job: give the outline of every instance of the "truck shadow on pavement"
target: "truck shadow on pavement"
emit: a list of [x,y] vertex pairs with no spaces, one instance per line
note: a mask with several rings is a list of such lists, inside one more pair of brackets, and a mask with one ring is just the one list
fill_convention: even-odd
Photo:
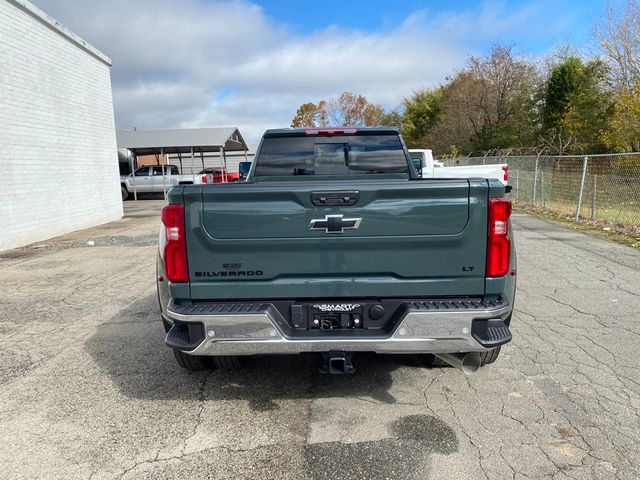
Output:
[[189,372],[177,366],[172,351],[164,343],[164,335],[155,293],[140,300],[123,310],[115,317],[99,325],[95,334],[84,345],[102,371],[109,375],[126,397],[142,399],[197,399],[202,397],[202,383],[206,381],[208,398],[247,400],[254,410],[263,411],[278,408],[275,399],[304,399],[338,397],[369,397],[377,402],[391,404],[398,402],[389,392],[393,381],[392,373],[399,368],[409,366],[418,366],[418,360],[410,356],[379,355],[364,353],[353,355],[357,371],[354,375],[323,375],[319,373],[321,359],[319,354],[284,355],[253,357],[247,359],[245,368],[235,371],[229,371],[212,369],[201,372]]
[[[95,334],[87,340],[85,347],[101,371],[105,373],[125,396],[138,400],[191,402],[195,405],[220,401],[244,401],[257,418],[301,418],[291,425],[293,434],[304,443],[296,448],[302,456],[303,478],[320,479],[352,479],[424,478],[431,464],[430,454],[436,453],[448,455],[458,451],[459,443],[455,431],[439,417],[426,414],[421,403],[404,404],[390,393],[396,369],[416,365],[411,357],[365,354],[354,356],[357,372],[353,375],[322,375],[318,372],[321,362],[320,355],[270,356],[250,358],[244,369],[236,371],[212,370],[194,373],[183,370],[176,363],[172,352],[164,343],[164,335],[155,295],[149,295],[121,311],[119,315],[99,325]],[[385,438],[370,439],[366,437],[346,443],[334,438],[310,438],[311,424],[325,420],[325,414],[337,415],[329,423],[340,425],[344,416],[340,405],[348,405],[356,409],[346,415],[349,421],[363,422],[369,411],[386,432]],[[230,469],[247,467],[237,462],[259,463],[264,454],[267,458],[280,458],[283,445],[262,445],[248,459],[239,454],[227,460],[226,467]],[[321,418],[316,418],[310,400],[320,400],[319,410]],[[244,428],[251,428],[251,420]],[[291,404],[290,400],[303,402]]]

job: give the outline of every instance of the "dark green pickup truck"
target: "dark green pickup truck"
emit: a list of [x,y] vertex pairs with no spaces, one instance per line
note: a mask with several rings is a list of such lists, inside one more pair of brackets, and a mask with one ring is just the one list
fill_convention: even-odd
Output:
[[350,354],[357,351],[402,354],[425,354],[425,358],[451,364],[471,373],[496,359],[501,345],[512,340],[509,328],[515,293],[516,261],[510,226],[511,203],[504,198],[506,188],[496,179],[419,179],[398,131],[388,128],[269,129],[264,135],[245,183],[174,186],[162,214],[157,283],[166,339],[181,366],[192,370],[205,368],[211,359],[218,367],[233,368],[245,355],[323,353],[326,372],[353,372]]

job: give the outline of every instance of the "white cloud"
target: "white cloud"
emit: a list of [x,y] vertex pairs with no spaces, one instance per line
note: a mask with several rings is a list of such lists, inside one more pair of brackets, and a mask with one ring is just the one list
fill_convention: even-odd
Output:
[[[550,24],[546,7],[538,2],[514,9],[501,2],[487,2],[472,11],[455,11],[433,14],[428,10],[414,12],[395,28],[381,32],[366,32],[333,26],[308,34],[295,33],[271,18],[261,7],[243,0],[210,3],[200,0],[146,0],[136,1],[36,0],[40,7],[111,57],[114,64],[112,73],[117,127],[123,128],[237,125],[249,140],[256,140],[265,128],[287,126],[300,103],[338,95],[345,89],[366,95],[370,100],[393,109],[415,89],[436,84],[463,64],[468,54],[479,53],[493,42],[512,36],[551,35],[566,28],[566,18]],[[544,33],[537,30],[535,25],[544,26]]]

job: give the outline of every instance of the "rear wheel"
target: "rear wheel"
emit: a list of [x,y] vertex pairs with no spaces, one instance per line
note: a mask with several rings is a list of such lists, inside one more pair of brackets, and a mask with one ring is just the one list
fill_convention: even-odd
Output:
[[210,365],[208,357],[204,356],[189,355],[177,349],[173,349],[176,360],[179,366],[187,370],[192,371],[199,371],[203,370],[208,369]]
[[483,367],[485,365],[487,365],[493,363],[496,361],[500,353],[501,347],[497,347],[489,351],[481,353],[480,355]]
[[239,356],[216,356],[211,358],[213,358],[213,362],[216,368],[224,370],[237,370],[242,368],[244,364],[244,358]]
[[121,185],[121,189],[122,201],[126,201],[129,197],[129,193],[125,186],[123,185]]

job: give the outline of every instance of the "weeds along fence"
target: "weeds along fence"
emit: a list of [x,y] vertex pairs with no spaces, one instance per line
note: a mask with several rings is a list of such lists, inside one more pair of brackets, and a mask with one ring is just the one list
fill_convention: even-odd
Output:
[[636,233],[640,233],[640,153],[616,154],[569,156],[506,156],[462,157],[441,160],[448,166],[477,165],[496,163],[507,163],[509,167],[509,183],[512,187],[511,198],[515,204],[536,207],[567,216],[578,222],[590,221],[609,225]]

